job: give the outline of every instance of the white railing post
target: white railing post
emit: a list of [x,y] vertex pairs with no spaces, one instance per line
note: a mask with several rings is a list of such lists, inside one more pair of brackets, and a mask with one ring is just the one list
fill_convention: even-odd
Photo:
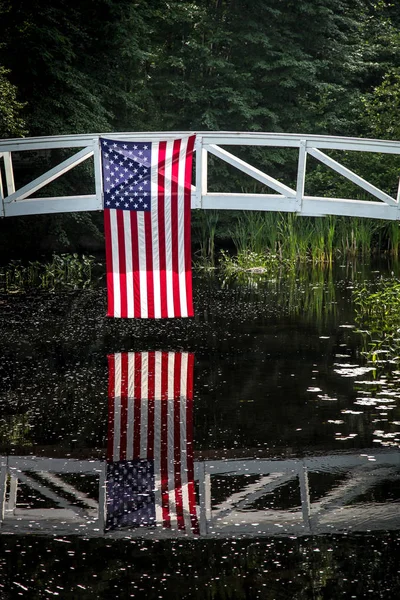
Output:
[[[3,185],[2,181],[2,177],[1,162],[0,163],[0,217],[4,217],[5,216],[4,197]],[[4,154],[0,153],[0,159],[4,156],[2,155]]]
[[103,205],[103,193],[102,170],[101,159],[100,142],[100,138],[98,137],[93,140],[94,163],[95,185],[95,189],[96,197],[99,202],[102,207]]
[[15,192],[15,188],[13,168],[11,154],[11,152],[6,152],[3,154],[4,162],[6,179],[7,193],[9,195]]
[[397,206],[397,220],[400,220],[400,176],[399,178],[398,187],[397,198],[396,196]]
[[106,484],[106,476],[107,464],[104,460],[101,465],[99,476],[99,491],[98,514],[98,525],[100,532],[104,532],[106,523],[107,513],[107,509]]
[[202,198],[207,192],[207,180],[208,182],[207,167],[208,154],[203,145],[203,137],[198,135],[196,138],[195,146],[196,172],[196,193],[194,197],[195,201],[194,206],[192,203],[192,208],[202,208]]
[[301,213],[305,186],[306,165],[307,151],[307,140],[301,139],[299,148],[298,169],[297,174],[296,197],[296,211]]
[[208,522],[211,517],[211,478],[210,473],[207,473],[207,464],[205,460],[199,464],[199,488],[200,506],[199,523],[200,535],[206,535],[208,532]]
[[14,513],[16,506],[17,499],[18,483],[18,478],[13,475],[11,476],[10,477],[10,483],[9,496],[8,501],[6,507],[6,511]]
[[4,519],[5,509],[6,490],[7,484],[7,468],[6,457],[1,457],[0,460],[0,527],[1,525],[1,521]]
[[311,516],[310,497],[309,493],[308,472],[307,467],[300,461],[299,466],[298,475],[300,488],[303,523],[306,531],[311,532]]

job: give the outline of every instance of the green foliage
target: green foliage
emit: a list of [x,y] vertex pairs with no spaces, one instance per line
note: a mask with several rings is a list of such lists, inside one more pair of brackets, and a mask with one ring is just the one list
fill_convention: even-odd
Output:
[[385,360],[400,362],[400,281],[396,278],[378,280],[374,290],[365,285],[356,287],[353,291],[353,299],[356,311],[356,319],[360,332],[364,337],[364,343],[365,353],[370,360],[375,363],[379,360],[379,355],[383,353]]
[[[231,226],[230,235],[236,248],[237,258],[233,261],[236,265],[243,260],[243,265],[251,262],[248,267],[264,267],[265,256],[281,261],[287,260],[293,263],[309,261],[316,263],[331,263],[336,255],[349,258],[358,256],[368,260],[379,247],[382,251],[385,242],[387,251],[396,256],[399,248],[400,232],[397,223],[378,222],[367,219],[329,216],[324,218],[312,217],[301,217],[291,213],[275,213],[251,211],[236,214]],[[226,253],[223,259],[223,265],[227,263]]]
[[368,121],[370,131],[378,138],[397,140],[400,138],[400,126],[398,117],[400,106],[400,66],[390,68],[388,72],[384,75],[382,82],[373,90],[373,93],[364,99],[365,116]]
[[7,78],[9,71],[0,65],[0,138],[15,137],[23,136],[26,132],[24,121],[20,115],[21,111],[25,105],[17,100],[17,89]]
[[200,264],[209,264],[214,265],[215,253],[215,239],[217,226],[219,219],[219,215],[218,211],[212,210],[210,211],[199,211],[194,224],[196,231],[196,235],[199,245]]
[[96,281],[96,278],[93,271],[96,265],[95,260],[93,256],[83,256],[62,254],[60,255],[53,255],[52,261],[48,263],[36,261],[24,265],[19,261],[12,261],[7,266],[0,268],[0,287],[7,293],[17,293],[33,289],[39,289],[43,291],[52,291],[82,289],[92,288]]
[[281,269],[283,265],[290,266],[289,261],[282,261],[275,255],[267,253],[260,253],[252,251],[248,249],[242,249],[237,255],[233,257],[223,250],[221,249],[219,265],[225,273],[231,275],[245,272],[249,274],[262,274],[271,275]]
[[36,134],[100,131],[115,127],[132,130],[169,129],[297,130],[302,129],[335,132],[341,131],[349,104],[357,95],[354,85],[359,72],[360,8],[365,8],[363,0],[324,0],[283,3],[279,0],[247,0],[243,3],[226,0],[215,2],[181,0],[131,3],[127,0],[84,0],[72,10],[66,0],[53,0],[45,6],[38,0],[27,3],[13,3],[7,0],[0,9],[4,34],[3,63],[12,70],[13,81],[28,104],[26,112],[31,131]]

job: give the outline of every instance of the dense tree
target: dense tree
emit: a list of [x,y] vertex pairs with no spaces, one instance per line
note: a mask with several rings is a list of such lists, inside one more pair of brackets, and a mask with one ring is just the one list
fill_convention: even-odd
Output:
[[[297,132],[398,137],[396,108],[400,95],[400,8],[389,0],[169,0],[83,0],[73,5],[65,0],[0,0],[1,39],[0,68],[0,136],[23,135],[22,114],[30,135],[41,135],[104,131],[189,130],[293,131]],[[289,182],[296,170],[296,164],[281,150],[266,156],[256,148],[249,157],[258,167],[274,167],[273,174]],[[232,188],[243,189],[246,180],[220,168],[211,170],[215,182],[228,181]],[[67,228],[74,232],[76,217],[57,217],[53,230],[66,233],[65,219],[70,222]],[[80,228],[92,222],[87,215],[78,219]],[[94,235],[92,227],[86,235]]]
[[16,88],[9,80],[7,76],[9,72],[4,67],[0,66],[0,137],[18,137],[26,133],[24,126],[24,122],[20,115],[23,105],[23,104],[18,101]]
[[7,0],[2,11],[2,26],[4,30],[4,63],[12,70],[14,82],[27,102],[27,114],[31,132],[35,134],[61,133],[113,129],[169,129],[295,130],[305,129],[339,133],[346,128],[344,113],[356,94],[355,85],[359,72],[360,19],[366,0],[318,0],[312,1],[238,0],[152,0],[134,4],[126,0],[84,0],[73,7],[65,0],[55,0],[44,6],[41,0]]

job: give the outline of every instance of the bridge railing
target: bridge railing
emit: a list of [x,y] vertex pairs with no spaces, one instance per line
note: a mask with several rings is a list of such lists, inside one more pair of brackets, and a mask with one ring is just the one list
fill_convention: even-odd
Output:
[[[192,208],[205,209],[254,210],[292,212],[303,215],[320,216],[331,214],[395,220],[400,219],[399,192],[394,197],[376,186],[327,154],[331,150],[347,152],[365,152],[400,156],[400,142],[368,139],[296,134],[225,132],[197,132],[195,158],[195,183],[192,187]],[[100,134],[72,135],[0,140],[0,215],[5,216],[103,210],[100,147]],[[235,155],[234,146],[289,148],[297,150],[297,174],[295,186],[291,187]],[[355,198],[334,198],[323,195],[317,196],[305,195],[308,156],[315,159],[354,184],[364,196],[368,194],[373,200],[362,200]],[[209,155],[248,175],[251,180],[261,183],[264,188],[271,189],[274,193],[208,192],[208,159]],[[25,152],[50,152],[61,149],[78,149],[72,155],[20,187],[16,183],[15,170],[13,166],[15,156],[19,161]],[[39,197],[35,196],[38,191],[85,161],[91,161],[94,175],[93,191],[88,194],[77,189],[75,195]],[[106,137],[129,141],[156,141],[186,135],[190,132],[130,132],[126,133],[106,133]],[[399,190],[399,181],[395,180],[391,188]]]
[[[388,448],[371,448],[356,452],[273,460],[263,459],[235,459],[194,461],[194,479],[198,485],[199,501],[196,511],[199,519],[200,535],[204,537],[221,537],[287,535],[314,535],[352,531],[400,530],[400,515],[397,502],[392,501],[389,493],[375,502],[373,490],[387,490],[397,485],[400,478],[400,460],[398,452]],[[33,533],[117,537],[135,537],[168,538],[185,536],[186,532],[176,527],[124,528],[119,531],[105,531],[107,508],[107,469],[105,461],[25,456],[0,456],[0,533]],[[26,506],[19,501],[19,489],[22,485],[54,503],[54,508]],[[92,495],[87,494],[64,477],[73,474],[92,480]],[[290,487],[293,500],[291,508],[280,504],[279,498],[285,486]],[[225,495],[221,477],[228,483]],[[97,494],[93,494],[96,483],[97,479]],[[275,494],[278,502],[272,502]]]

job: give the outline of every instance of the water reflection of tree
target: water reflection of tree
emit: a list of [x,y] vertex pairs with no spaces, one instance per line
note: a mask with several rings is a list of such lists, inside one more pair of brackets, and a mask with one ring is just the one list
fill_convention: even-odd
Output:
[[[334,388],[339,409],[350,395],[350,382],[332,373],[333,356],[339,344],[345,342],[352,353],[357,353],[357,341],[338,332],[337,325],[343,314],[348,315],[348,291],[337,285],[335,272],[330,269],[312,269],[272,280],[254,279],[248,284],[219,280],[216,276],[195,277],[196,319],[148,321],[105,319],[105,290],[48,295],[19,296],[5,299],[0,318],[0,348],[3,358],[0,368],[0,401],[6,414],[21,416],[29,412],[30,440],[41,445],[52,445],[60,452],[104,447],[106,433],[107,353],[118,351],[140,351],[152,349],[191,350],[196,353],[195,411],[202,414],[196,425],[196,442],[202,447],[233,449],[264,446],[266,441],[288,448],[301,438],[314,448],[324,441],[325,432],[321,427],[321,414],[329,416],[331,408],[305,393],[312,378],[312,363],[318,363],[319,379],[327,389]],[[294,437],[296,429],[303,430]]]
[[[285,314],[295,317],[312,320],[320,325],[337,314],[338,295],[331,263],[324,267],[302,266],[288,270],[278,269],[269,276],[244,273],[231,278],[225,278],[222,287],[230,291],[230,296],[229,300],[234,299],[241,308],[250,312],[249,317],[255,310],[257,315],[262,316],[265,312],[265,307],[271,305],[272,298],[276,308]],[[213,296],[209,297],[209,313],[213,314],[211,301]]]
[[[400,363],[400,313],[398,300],[400,289],[400,283],[398,279],[392,277],[388,279],[382,278],[373,283],[364,282],[356,287],[353,292],[353,298],[356,310],[356,322],[361,343],[362,352],[366,358],[368,364],[373,367],[373,379],[369,383],[367,392],[365,388],[365,381],[361,381],[357,388],[360,396],[357,401],[359,406],[365,411],[374,411],[376,424],[375,431],[375,442],[385,446],[400,446],[399,426],[400,422],[400,404],[398,400],[400,387],[399,367]],[[388,419],[382,417],[391,415]],[[385,407],[379,406],[386,403]]]
[[26,448],[31,446],[30,434],[31,426],[30,428],[29,410],[26,413],[9,415],[4,414],[0,420],[0,447],[5,449],[9,452],[12,448]]
[[119,598],[132,596],[152,600],[158,598],[202,600],[274,599],[315,600],[344,597],[381,597],[384,590],[387,600],[398,598],[400,590],[397,556],[400,538],[397,533],[373,535],[326,536],[292,539],[287,538],[216,540],[145,541],[86,539],[71,538],[64,543],[59,539],[49,539],[31,536],[28,542],[17,535],[0,538],[1,556],[8,556],[7,562],[1,562],[2,589],[15,595],[15,582],[20,582],[30,591],[34,585],[36,596],[57,590],[64,598]]

